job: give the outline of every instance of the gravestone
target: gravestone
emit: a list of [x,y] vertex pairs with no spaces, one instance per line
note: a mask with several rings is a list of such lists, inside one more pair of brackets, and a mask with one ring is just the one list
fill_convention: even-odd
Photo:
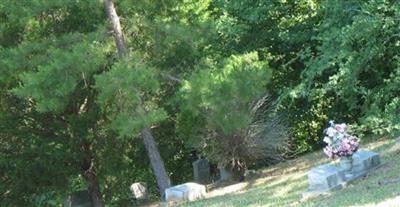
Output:
[[364,176],[372,169],[378,167],[381,163],[379,154],[365,149],[361,149],[354,153],[352,157],[353,159],[353,164],[352,173],[351,171],[352,176],[350,178],[346,178],[346,181],[351,181],[360,177]]
[[321,191],[326,191],[334,189],[339,189],[343,187],[342,185],[344,182],[344,172],[342,171],[338,168],[328,164],[325,164],[312,169],[309,173],[308,176],[309,186],[309,190],[314,191],[316,190]]
[[223,181],[231,180],[232,177],[232,173],[227,169],[223,167],[218,167],[220,176],[220,179],[218,180]]
[[347,182],[349,182],[359,178],[367,174],[371,170],[379,166],[381,163],[380,157],[378,153],[372,152],[365,149],[361,149],[352,155],[353,161],[353,166],[351,172],[346,172],[344,169],[328,164],[321,165],[315,168],[311,169],[308,175],[308,180],[309,186],[308,190],[302,194],[304,199],[317,196],[322,194],[326,194],[330,191],[336,189],[340,189],[346,186]]
[[148,198],[146,185],[143,183],[137,182],[139,183],[133,183],[129,188],[132,193],[132,196],[134,200],[146,200]]
[[209,162],[205,159],[200,159],[192,163],[193,167],[194,178],[195,182],[202,184],[206,184],[210,182],[210,166]]
[[329,191],[343,188],[346,184],[344,178],[344,171],[339,168],[329,164],[324,164],[310,170],[308,175],[308,179],[309,187],[307,191],[303,193],[303,198],[305,199],[328,193]]
[[171,202],[171,201],[175,202],[186,201],[192,201],[197,199],[204,198],[206,195],[206,187],[203,185],[195,183],[186,183],[180,185],[174,186],[166,189],[165,192],[165,198],[167,202]]
[[92,203],[91,198],[88,192],[89,191],[78,191],[71,194],[70,194],[65,198],[63,206],[66,207],[92,207]]

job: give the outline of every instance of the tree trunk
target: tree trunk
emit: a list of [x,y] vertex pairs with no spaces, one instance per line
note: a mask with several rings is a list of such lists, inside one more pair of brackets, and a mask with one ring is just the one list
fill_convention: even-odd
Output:
[[113,34],[117,48],[119,56],[122,57],[123,57],[128,54],[126,53],[128,52],[124,39],[120,24],[120,21],[114,6],[114,4],[112,0],[104,0],[104,4],[106,12],[107,15],[111,23],[113,31]]
[[153,171],[156,177],[157,183],[161,196],[162,199],[164,200],[165,189],[170,187],[170,180],[165,169],[163,161],[160,155],[156,144],[153,136],[152,135],[150,128],[147,127],[142,130],[142,134],[144,142]]
[[[153,136],[150,127],[146,127],[142,130],[142,134],[144,142],[152,168],[153,172],[156,177],[157,183],[162,199],[166,199],[164,197],[165,189],[170,187],[170,181],[169,177],[166,172],[163,161],[161,157]],[[113,30],[114,38],[120,57],[122,58],[127,55],[128,51],[124,40],[123,35],[120,24],[119,18],[116,11],[112,0],[104,0],[105,9],[108,17],[112,25]]]
[[89,169],[89,170],[85,172],[85,177],[87,181],[89,184],[88,190],[91,198],[93,207],[103,207],[99,186],[96,173],[91,169]]
[[88,184],[88,192],[91,198],[93,207],[102,207],[104,206],[101,198],[101,194],[99,184],[97,177],[93,160],[93,156],[91,150],[91,144],[86,139],[82,144],[83,149],[86,154],[86,158],[82,166],[82,170],[84,171],[83,175],[85,179]]

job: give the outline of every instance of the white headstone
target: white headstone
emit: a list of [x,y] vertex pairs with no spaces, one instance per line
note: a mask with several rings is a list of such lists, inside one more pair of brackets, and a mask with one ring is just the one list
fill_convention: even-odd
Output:
[[203,185],[195,183],[187,183],[175,186],[166,189],[165,192],[165,198],[167,202],[176,201],[174,202],[187,201],[192,201],[197,199],[204,198],[206,194],[206,187]]
[[144,183],[143,183],[137,182],[139,183],[133,183],[130,187],[131,192],[134,199],[139,200],[147,199],[147,189]]

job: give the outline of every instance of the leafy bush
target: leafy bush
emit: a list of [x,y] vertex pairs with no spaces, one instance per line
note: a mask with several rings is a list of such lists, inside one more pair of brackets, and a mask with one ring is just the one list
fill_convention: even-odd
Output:
[[178,117],[178,129],[182,136],[187,136],[191,144],[205,155],[209,159],[231,169],[237,179],[241,178],[247,166],[256,160],[268,158],[276,156],[275,153],[281,142],[285,137],[285,130],[280,127],[279,122],[275,119],[256,119],[257,108],[265,102],[265,98],[257,102],[256,99],[261,97],[265,90],[265,86],[270,75],[270,72],[265,62],[259,61],[256,52],[243,55],[230,57],[221,64],[216,64],[214,69],[200,71],[192,76],[190,80],[185,82],[180,94],[182,99],[181,111]]

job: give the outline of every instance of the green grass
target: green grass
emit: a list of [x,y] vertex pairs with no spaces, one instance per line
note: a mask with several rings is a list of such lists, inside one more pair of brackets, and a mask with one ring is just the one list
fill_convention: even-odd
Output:
[[266,169],[262,171],[263,177],[244,183],[245,189],[236,192],[187,203],[180,204],[179,207],[196,207],[204,206],[208,207],[225,206],[233,207],[246,206],[265,206],[278,207],[297,206],[312,207],[316,206],[327,207],[350,206],[400,206],[400,148],[394,145],[395,141],[391,139],[383,139],[363,145],[363,147],[380,153],[383,164],[381,167],[369,173],[367,177],[350,183],[346,188],[333,192],[329,195],[321,196],[302,201],[302,192],[306,191],[307,187],[307,173],[311,168],[323,163],[332,162],[321,151],[309,154],[294,160],[288,161]]

